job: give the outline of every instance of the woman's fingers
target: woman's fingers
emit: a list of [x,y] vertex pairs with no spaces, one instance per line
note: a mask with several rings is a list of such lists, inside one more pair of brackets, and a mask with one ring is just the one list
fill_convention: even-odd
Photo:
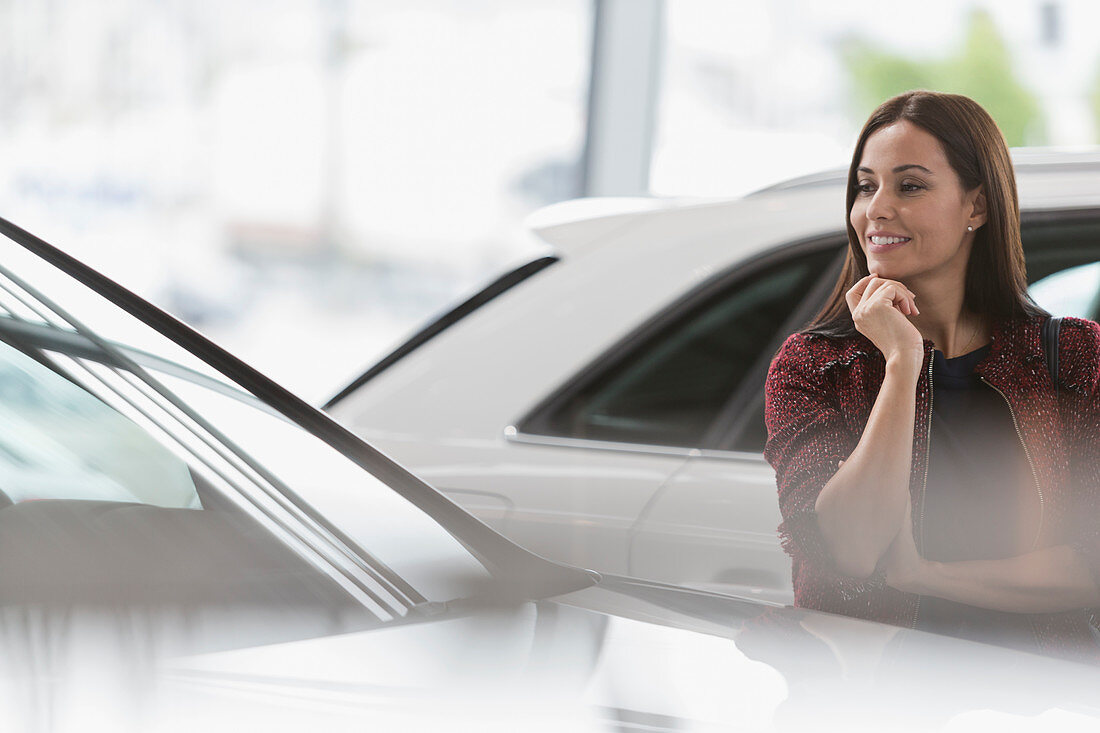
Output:
[[860,303],[867,288],[872,279],[877,276],[869,274],[858,281],[848,290],[845,297],[850,310],[854,310],[856,306]]
[[846,296],[850,309],[853,313],[857,308],[866,307],[867,303],[875,299],[886,299],[894,307],[904,314],[909,315],[920,314],[915,302],[916,295],[902,284],[896,281],[869,275],[858,282],[848,292]]
[[867,307],[867,304],[877,298],[884,300],[903,314],[907,316],[919,315],[920,311],[915,302],[916,295],[901,283],[897,281],[879,277],[872,273],[860,279],[849,289],[845,296],[850,311],[855,315],[856,311]]
[[912,315],[911,301],[909,299],[908,295],[902,295],[901,297],[892,303],[896,308],[906,315]]
[[876,296],[881,293],[884,297],[889,299],[890,304],[906,315],[920,314],[915,303],[915,295],[905,287],[895,283],[876,292]]
[[919,314],[919,309],[917,309],[915,302],[916,294],[910,290],[900,282],[894,281],[900,289],[905,297],[910,313],[914,312]]
[[899,284],[894,281],[880,279],[876,279],[871,282],[865,291],[862,299],[860,305],[866,307],[869,303],[877,301],[888,300],[891,305],[896,305],[899,298],[900,288]]
[[915,303],[915,295],[905,287],[898,284],[893,283],[876,291],[875,297],[882,297],[889,300],[890,304],[906,315],[913,315],[919,312]]

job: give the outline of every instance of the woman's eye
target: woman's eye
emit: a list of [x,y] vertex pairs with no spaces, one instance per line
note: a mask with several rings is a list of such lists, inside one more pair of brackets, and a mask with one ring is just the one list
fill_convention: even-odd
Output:
[[909,192],[922,189],[923,186],[913,183],[903,183],[901,187],[903,191],[909,191]]
[[869,183],[860,183],[856,185],[856,191],[860,193],[867,193],[873,190],[873,185]]

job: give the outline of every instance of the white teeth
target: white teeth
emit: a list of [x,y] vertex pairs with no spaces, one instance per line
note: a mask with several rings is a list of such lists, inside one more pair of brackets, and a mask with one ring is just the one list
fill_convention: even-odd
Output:
[[909,238],[897,237],[888,237],[872,236],[871,239],[872,243],[880,245],[898,243],[900,242],[909,241]]

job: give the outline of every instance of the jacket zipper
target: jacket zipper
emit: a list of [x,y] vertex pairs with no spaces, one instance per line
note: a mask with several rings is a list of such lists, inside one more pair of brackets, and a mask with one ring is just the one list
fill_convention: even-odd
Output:
[[1041,487],[1030,453],[1026,444],[1023,439],[1013,408],[1006,395],[998,388],[988,382],[984,377],[980,377],[981,381],[993,389],[1002,396],[1008,406],[1017,435],[1023,448],[1032,473],[1039,500],[1040,508],[1040,516],[1034,540],[1031,549],[1034,550],[1037,546],[1043,524],[1045,511],[1045,505],[1043,493]]
[[[923,554],[924,502],[926,492],[929,469],[930,451],[930,442],[933,402],[933,360],[930,354],[928,360],[928,396],[929,400],[925,452],[925,463],[923,481],[919,505],[919,551]],[[918,622],[921,599],[922,595],[918,594],[910,627],[915,629]]]

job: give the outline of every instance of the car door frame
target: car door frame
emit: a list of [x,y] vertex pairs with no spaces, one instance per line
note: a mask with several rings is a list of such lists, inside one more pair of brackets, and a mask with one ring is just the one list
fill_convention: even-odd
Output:
[[[785,339],[789,329],[795,328],[812,316],[818,303],[834,284],[844,257],[835,258],[816,280],[771,341],[760,353],[704,433],[698,446],[674,446],[610,441],[601,439],[546,435],[530,428],[542,416],[547,415],[585,386],[632,355],[636,348],[661,330],[676,323],[690,310],[741,282],[748,281],[760,272],[795,257],[813,254],[840,245],[844,233],[830,232],[803,238],[772,247],[727,266],[669,303],[657,313],[629,332],[576,372],[505,428],[505,439],[513,442],[688,456],[699,455],[701,451],[721,450],[718,441],[729,431],[715,430],[719,420],[736,405],[750,402],[759,388],[761,370],[765,372],[775,352]],[[758,452],[745,452],[749,455],[762,458]]]

